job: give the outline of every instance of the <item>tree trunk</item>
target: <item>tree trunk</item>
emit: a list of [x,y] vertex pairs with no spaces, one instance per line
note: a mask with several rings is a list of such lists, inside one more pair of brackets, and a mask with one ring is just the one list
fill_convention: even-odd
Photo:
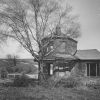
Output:
[[44,66],[43,61],[39,61],[38,64],[39,68],[38,66],[38,81],[39,83],[37,84],[40,84],[44,82],[45,81],[46,81],[45,75],[43,69]]

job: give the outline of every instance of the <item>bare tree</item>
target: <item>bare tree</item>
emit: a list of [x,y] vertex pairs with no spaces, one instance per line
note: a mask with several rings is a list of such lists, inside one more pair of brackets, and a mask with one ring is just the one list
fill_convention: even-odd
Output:
[[0,70],[1,74],[1,78],[7,78],[7,70],[5,68],[1,68],[1,72]]
[[16,66],[18,62],[18,58],[20,58],[16,55],[13,55],[10,54],[6,55],[7,60],[6,58],[6,61],[7,65],[6,70],[11,73],[11,72],[15,72]]
[[1,0],[0,3],[0,25],[1,29],[0,32],[0,36],[8,38],[8,37],[12,38],[16,40],[30,53],[31,53],[34,58],[38,61],[39,65],[39,73],[41,73],[42,67],[42,59],[48,54],[44,53],[44,51],[43,49],[49,44],[49,40],[46,45],[43,45],[42,40],[45,37],[49,35],[52,37],[53,32],[54,32],[57,25],[60,25],[64,33],[68,34],[68,36],[72,37],[76,38],[75,37],[79,36],[80,29],[79,24],[75,19],[76,19],[74,15],[73,17],[70,12],[72,11],[72,7],[71,6],[67,4],[65,8],[61,4],[60,0]]
[[18,58],[20,58],[16,55],[14,55],[8,54],[7,56],[7,60],[10,66],[14,66],[12,67],[16,66],[17,62],[18,62]]

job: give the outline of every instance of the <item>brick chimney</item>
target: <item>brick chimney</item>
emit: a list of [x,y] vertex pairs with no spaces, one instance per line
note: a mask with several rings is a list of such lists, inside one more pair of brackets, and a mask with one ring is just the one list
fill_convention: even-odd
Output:
[[55,35],[59,36],[60,34],[61,36],[61,29],[60,25],[57,25],[56,28]]

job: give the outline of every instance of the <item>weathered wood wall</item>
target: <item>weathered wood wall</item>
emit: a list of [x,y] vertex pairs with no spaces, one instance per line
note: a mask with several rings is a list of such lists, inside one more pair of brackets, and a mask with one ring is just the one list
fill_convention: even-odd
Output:
[[77,62],[77,63],[73,69],[72,68],[71,75],[73,76],[77,76],[88,77],[87,74],[87,63],[94,63],[92,62],[97,63],[99,63],[99,77],[100,75],[100,60],[99,62],[93,61],[80,61],[82,62]]

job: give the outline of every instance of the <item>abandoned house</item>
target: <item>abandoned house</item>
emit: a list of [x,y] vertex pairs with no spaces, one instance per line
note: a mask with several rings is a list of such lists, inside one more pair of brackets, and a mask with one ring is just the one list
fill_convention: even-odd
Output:
[[49,37],[44,38],[42,41],[44,45],[49,41],[49,43],[47,47],[45,48],[44,49],[45,52],[49,54],[45,57],[43,59],[44,64],[43,71],[45,73],[46,77],[48,77],[52,75],[61,76],[59,77],[65,76],[67,77],[71,75],[78,76],[85,76],[83,77],[92,76],[100,76],[100,53],[99,51],[95,49],[83,50],[77,50],[77,41],[69,37],[64,34],[61,33],[61,30],[59,26],[58,28],[57,26],[56,31],[52,36],[52,38],[48,36]]

